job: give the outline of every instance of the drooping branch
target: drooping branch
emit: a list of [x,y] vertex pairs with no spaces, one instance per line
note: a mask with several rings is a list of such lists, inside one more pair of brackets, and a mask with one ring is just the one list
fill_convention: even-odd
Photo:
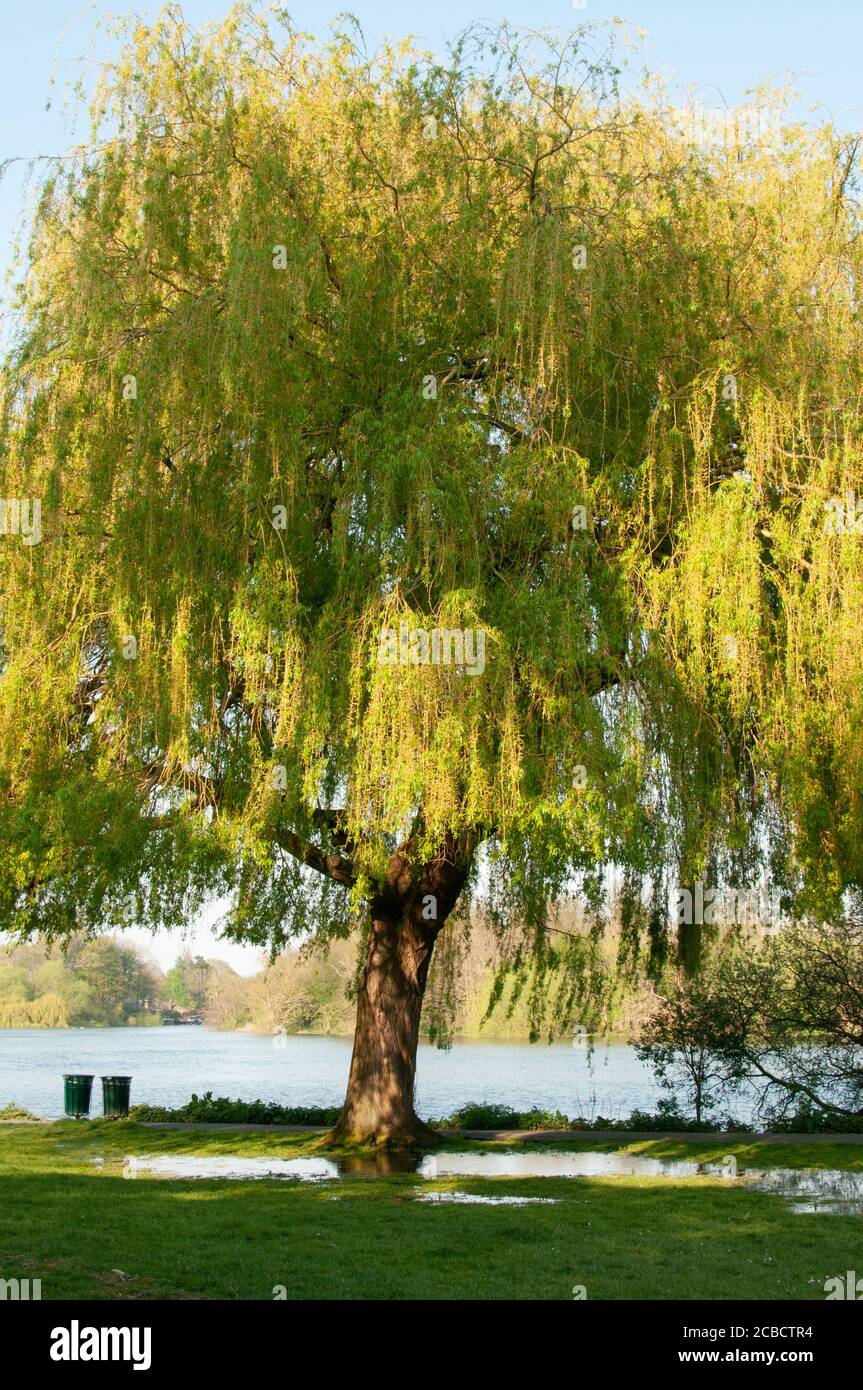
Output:
[[307,841],[293,831],[279,828],[273,832],[274,842],[301,863],[345,887],[353,888],[358,880],[358,874],[352,861],[340,855],[327,852]]

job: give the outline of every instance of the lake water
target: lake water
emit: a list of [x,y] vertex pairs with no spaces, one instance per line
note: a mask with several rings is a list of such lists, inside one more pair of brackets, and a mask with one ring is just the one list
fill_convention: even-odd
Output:
[[[338,1106],[343,1101],[351,1054],[351,1038],[311,1036],[276,1036],[212,1031],[196,1027],[157,1027],[149,1028],[0,1030],[0,1106],[13,1101],[40,1116],[55,1118],[63,1115],[63,1073],[94,1073],[92,1116],[101,1115],[101,1074],[132,1076],[132,1102],[180,1106],[195,1092],[295,1106]],[[625,1118],[634,1108],[653,1110],[662,1095],[651,1074],[624,1042],[598,1046],[590,1056],[584,1040],[577,1043],[542,1044],[458,1042],[447,1052],[422,1044],[418,1053],[417,1110],[425,1118],[441,1118],[467,1102],[487,1101],[526,1111],[536,1106],[575,1115]]]

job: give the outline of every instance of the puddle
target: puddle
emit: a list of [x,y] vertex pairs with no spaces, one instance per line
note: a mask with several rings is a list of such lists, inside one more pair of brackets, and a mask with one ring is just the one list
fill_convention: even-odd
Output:
[[[349,1156],[335,1160],[313,1157],[291,1159],[174,1155],[143,1157],[128,1156],[123,1161],[123,1177],[132,1178],[141,1175],[169,1178],[200,1179],[293,1179],[316,1182],[350,1176],[379,1177],[402,1173],[416,1173],[418,1160],[409,1154],[382,1154],[375,1155]],[[104,1159],[100,1157],[91,1160],[95,1166],[104,1166]]]
[[798,1214],[863,1215],[863,1173],[828,1169],[783,1169],[753,1170],[739,1169],[734,1156],[727,1156],[717,1163],[700,1163],[694,1160],[668,1160],[624,1153],[471,1153],[428,1154],[416,1169],[422,1178],[453,1177],[562,1177],[566,1178],[634,1176],[684,1178],[710,1176],[738,1182],[748,1190],[781,1196],[789,1201],[791,1211]]
[[139,1158],[127,1157],[124,1162],[123,1177],[133,1179],[141,1175],[169,1178],[192,1179],[255,1180],[276,1178],[315,1182],[337,1178],[341,1175],[336,1164],[323,1158],[267,1159],[233,1157],[170,1155]]
[[485,1177],[614,1177],[627,1176],[672,1177],[692,1177],[706,1175],[736,1178],[738,1169],[733,1159],[714,1164],[704,1164],[689,1160],[666,1160],[633,1154],[588,1152],[560,1153],[469,1152],[465,1153],[442,1153],[425,1156],[417,1169],[418,1174],[425,1178],[456,1176]]
[[474,1205],[519,1207],[542,1204],[558,1204],[560,1199],[540,1197],[505,1196],[487,1196],[458,1192],[432,1192],[420,1196],[417,1200],[422,1203],[449,1204],[469,1204]]
[[791,1211],[798,1214],[863,1215],[863,1173],[839,1170],[789,1169],[771,1169],[761,1173],[748,1175],[750,1190],[775,1194],[791,1200]]
[[[148,1177],[186,1179],[329,1181],[349,1176],[375,1177],[412,1172],[422,1179],[452,1178],[591,1178],[638,1177],[688,1179],[706,1175],[736,1183],[748,1191],[778,1195],[790,1201],[793,1213],[863,1215],[863,1173],[828,1169],[740,1169],[731,1154],[718,1162],[654,1158],[641,1154],[586,1152],[440,1152],[417,1159],[405,1154],[362,1155],[332,1159],[314,1157],[286,1159],[223,1156],[167,1155],[125,1158],[122,1170],[124,1178]],[[423,1194],[420,1201],[491,1205],[525,1205],[559,1200],[555,1198],[491,1196],[447,1192]],[[94,1157],[93,1166],[104,1167],[103,1157]]]
[[[705,1174],[737,1177],[733,1158],[720,1164],[700,1164],[693,1161],[671,1161],[626,1154],[566,1153],[465,1152],[427,1155],[421,1159],[409,1154],[371,1154],[330,1158],[314,1157],[289,1159],[177,1154],[139,1157],[127,1156],[123,1161],[123,1176],[131,1178],[141,1175],[168,1178],[201,1179],[298,1179],[304,1181],[321,1181],[349,1177],[378,1177],[396,1174],[414,1174],[426,1180],[441,1177],[571,1177],[660,1176],[689,1177]],[[103,1167],[106,1159],[99,1155],[90,1160],[95,1167]]]

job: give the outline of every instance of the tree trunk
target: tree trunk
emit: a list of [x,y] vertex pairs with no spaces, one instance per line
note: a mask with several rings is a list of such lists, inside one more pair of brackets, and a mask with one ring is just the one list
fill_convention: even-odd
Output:
[[422,1000],[433,947],[441,922],[424,921],[412,905],[399,919],[373,915],[367,958],[359,990],[354,1045],[346,1097],[341,1116],[330,1137],[333,1142],[381,1145],[410,1145],[435,1133],[418,1119],[414,1110],[414,1086]]

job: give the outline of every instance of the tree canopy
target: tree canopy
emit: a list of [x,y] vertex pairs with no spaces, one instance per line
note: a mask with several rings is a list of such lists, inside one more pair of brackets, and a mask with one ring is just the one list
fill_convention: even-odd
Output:
[[[352,27],[321,47],[239,5],[225,23],[194,32],[170,6],[156,23],[124,22],[120,57],[102,72],[86,144],[49,167],[18,295],[18,331],[0,380],[0,450],[6,499],[40,499],[40,539],[3,535],[0,587],[0,910],[4,927],[53,935],[129,920],[175,926],[215,892],[231,897],[231,930],[276,949],[304,931],[345,935],[373,902],[446,859],[460,870],[441,890],[440,920],[481,882],[514,962],[546,951],[550,907],[576,883],[597,907],[613,864],[632,888],[632,921],[657,948],[667,932],[668,885],[704,876],[781,885],[785,910],[828,918],[863,879],[863,550],[854,489],[861,488],[861,326],[857,140],[787,119],[780,96],[761,92],[752,108],[771,111],[771,140],[745,126],[720,144],[695,143],[652,78],[637,92],[622,89],[613,28],[559,36],[474,27],[442,61],[403,44],[369,55]],[[483,661],[435,659],[416,631],[483,639]]]

